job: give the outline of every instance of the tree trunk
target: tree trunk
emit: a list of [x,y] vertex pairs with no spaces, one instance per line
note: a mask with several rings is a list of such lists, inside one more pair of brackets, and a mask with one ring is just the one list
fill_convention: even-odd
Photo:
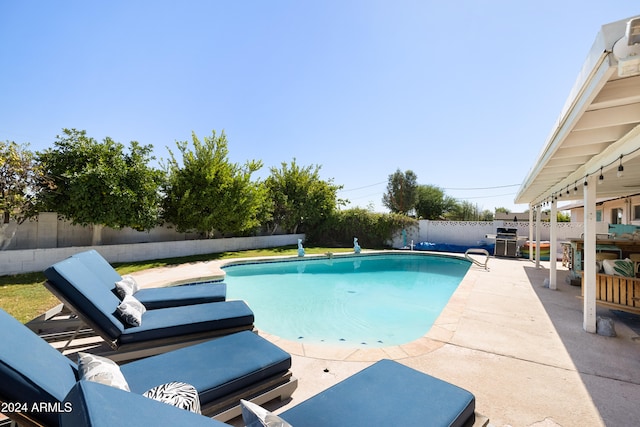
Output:
[[97,246],[102,245],[102,231],[104,227],[103,225],[99,224],[94,224],[93,227],[92,242],[92,246]]

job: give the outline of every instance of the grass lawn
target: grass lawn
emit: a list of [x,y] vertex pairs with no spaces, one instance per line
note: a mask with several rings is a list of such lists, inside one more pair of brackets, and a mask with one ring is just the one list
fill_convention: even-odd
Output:
[[[42,284],[46,277],[41,273],[28,273],[8,276],[0,276],[0,307],[20,321],[26,323],[59,303],[56,297],[47,290]],[[122,275],[146,269],[193,262],[235,258],[283,255],[297,255],[297,245],[283,247],[219,253],[127,263],[114,264],[114,268]],[[322,254],[328,252],[351,252],[353,248],[340,248],[310,247],[305,249],[306,254]]]

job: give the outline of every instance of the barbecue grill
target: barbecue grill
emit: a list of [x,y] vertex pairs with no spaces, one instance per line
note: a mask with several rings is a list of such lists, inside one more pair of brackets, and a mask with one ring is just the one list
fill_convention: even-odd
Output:
[[495,243],[494,256],[503,257],[517,257],[517,228],[497,228]]

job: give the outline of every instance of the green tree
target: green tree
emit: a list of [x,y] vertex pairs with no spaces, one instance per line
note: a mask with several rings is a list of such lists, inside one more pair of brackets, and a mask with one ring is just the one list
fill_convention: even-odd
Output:
[[510,212],[510,210],[504,207],[497,207],[499,208],[495,208],[495,213],[500,213],[509,214]]
[[40,169],[34,159],[33,153],[29,151],[27,145],[20,145],[12,141],[0,142],[0,212],[2,212],[2,223],[9,223],[10,219],[16,220],[18,224],[35,215],[36,183],[40,173]]
[[476,205],[468,201],[457,202],[453,209],[447,214],[447,219],[459,221],[471,221],[478,220],[478,209]]
[[162,172],[147,166],[151,159],[152,145],[142,146],[134,141],[130,142],[128,153],[123,145],[107,137],[101,143],[86,135],[86,130],[63,129],[63,135],[58,135],[53,148],[36,154],[43,170],[43,178],[40,182],[41,191],[40,210],[53,211],[76,224],[94,226],[93,244],[99,244],[101,240],[101,231],[104,226],[115,228],[130,227],[139,231],[148,230],[157,225],[159,218],[159,187],[162,181]]
[[389,247],[394,235],[400,235],[403,229],[407,230],[418,227],[418,221],[405,215],[397,214],[371,212],[362,208],[353,208],[344,210],[338,210],[333,213],[328,220],[309,230],[306,234],[307,240],[314,244],[325,246],[347,247],[353,245],[353,238],[357,237],[362,248],[384,248]]
[[417,176],[413,171],[409,170],[403,173],[399,168],[397,171],[388,177],[387,191],[383,196],[382,203],[393,213],[398,213],[406,215],[415,208],[417,193]]
[[17,230],[17,226],[37,213],[34,205],[37,198],[37,189],[36,184],[40,170],[34,159],[33,153],[29,151],[26,145],[20,145],[14,142],[0,142],[0,211],[2,215],[0,222],[0,250],[5,249],[11,242]]
[[266,191],[263,184],[251,182],[251,175],[262,167],[261,161],[248,161],[244,166],[228,162],[228,145],[225,133],[221,132],[219,138],[213,130],[212,137],[205,137],[202,142],[192,133],[193,150],[189,149],[188,141],[177,142],[177,146],[182,158],[182,166],[171,151],[167,171],[167,181],[164,187],[163,216],[165,220],[174,224],[179,231],[197,231],[211,238],[216,232],[224,234],[245,234],[259,227],[264,208]]
[[332,180],[321,180],[319,172],[322,167],[318,165],[312,166],[300,167],[294,158],[290,164],[283,162],[280,169],[274,167],[270,168],[270,175],[265,182],[268,193],[268,197],[271,202],[271,215],[270,228],[273,233],[279,227],[290,233],[296,233],[302,228],[314,227],[330,216],[344,201],[337,199],[337,192],[343,186],[334,185]]
[[493,221],[494,219],[494,213],[491,211],[487,209],[486,209],[479,213],[479,220],[482,221]]
[[416,192],[416,201],[415,205],[416,217],[429,220],[437,220],[442,218],[445,214],[453,209],[456,205],[455,199],[445,195],[444,191],[439,187],[431,185],[418,185]]

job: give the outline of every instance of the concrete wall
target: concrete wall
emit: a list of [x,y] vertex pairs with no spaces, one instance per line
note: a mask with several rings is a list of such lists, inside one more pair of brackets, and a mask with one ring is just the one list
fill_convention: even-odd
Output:
[[[485,235],[494,235],[499,227],[507,228],[514,228],[518,230],[517,235],[528,239],[529,233],[529,222],[524,222],[494,221],[490,222],[456,221],[420,221],[419,241],[425,241],[435,243],[446,243],[460,245],[471,245],[485,243],[493,243],[493,239],[488,239]],[[579,238],[583,231],[583,222],[563,222],[557,223],[556,234],[558,240],[566,240],[570,238]],[[550,222],[541,222],[541,231],[540,229],[541,240],[549,240],[550,236]],[[536,224],[534,221],[534,239]]]
[[[272,247],[294,244],[305,235],[284,235],[218,239],[187,239],[190,235],[177,233],[169,228],[157,228],[148,233],[142,233],[131,230],[115,230],[105,229],[103,233],[103,245],[95,247],[111,262],[124,262],[154,259],[257,248]],[[73,226],[69,223],[57,220],[56,214],[41,214],[39,221],[25,222],[20,228],[20,240],[30,242],[31,248],[0,251],[0,275],[43,270],[48,266],[77,252],[91,248],[91,228]],[[487,235],[495,234],[498,227],[517,228],[519,236],[526,240],[529,234],[529,222],[490,221],[433,221],[421,220],[418,227],[405,230],[405,235],[399,233],[392,239],[391,246],[400,248],[412,241],[416,244],[420,242],[443,243],[471,246],[494,242]],[[557,223],[557,240],[562,241],[571,238],[579,238],[583,231],[583,222]],[[541,240],[550,240],[550,222],[541,222]],[[599,234],[607,232],[608,222],[602,222],[597,225]],[[54,243],[60,247],[55,248]]]
[[[490,222],[482,221],[438,221],[420,220],[418,229],[406,230],[406,245],[410,245],[411,241],[415,244],[420,242],[443,243],[471,247],[494,243],[493,239],[486,236],[496,234],[497,228],[501,227],[518,229],[517,234],[520,238],[519,244],[523,244],[529,237],[529,222],[494,221]],[[557,241],[565,241],[571,238],[578,238],[583,234],[583,222],[557,223],[556,233]],[[544,241],[550,239],[550,222],[541,222],[540,238]],[[398,248],[403,247],[404,236],[399,234],[393,237],[392,246]],[[598,232],[607,232],[608,223],[598,223]],[[559,244],[557,257],[561,258],[562,248]],[[535,240],[535,226],[534,222],[533,235]]]
[[95,249],[110,262],[126,262],[156,259],[250,249],[274,247],[296,244],[298,239],[304,239],[304,234],[282,235],[194,240],[113,245],[89,246],[79,246],[60,248],[52,248],[0,251],[0,275],[13,274],[28,272],[42,271],[52,264],[79,252],[91,249]]
[[[15,235],[6,249],[10,250],[56,248],[91,245],[93,228],[75,225],[68,221],[58,219],[57,213],[48,213],[40,213],[36,219],[29,220],[18,226]],[[200,237],[197,233],[178,233],[172,225],[163,225],[148,231],[139,232],[130,228],[114,229],[104,227],[102,234],[102,245],[108,245],[187,240],[194,240]]]

